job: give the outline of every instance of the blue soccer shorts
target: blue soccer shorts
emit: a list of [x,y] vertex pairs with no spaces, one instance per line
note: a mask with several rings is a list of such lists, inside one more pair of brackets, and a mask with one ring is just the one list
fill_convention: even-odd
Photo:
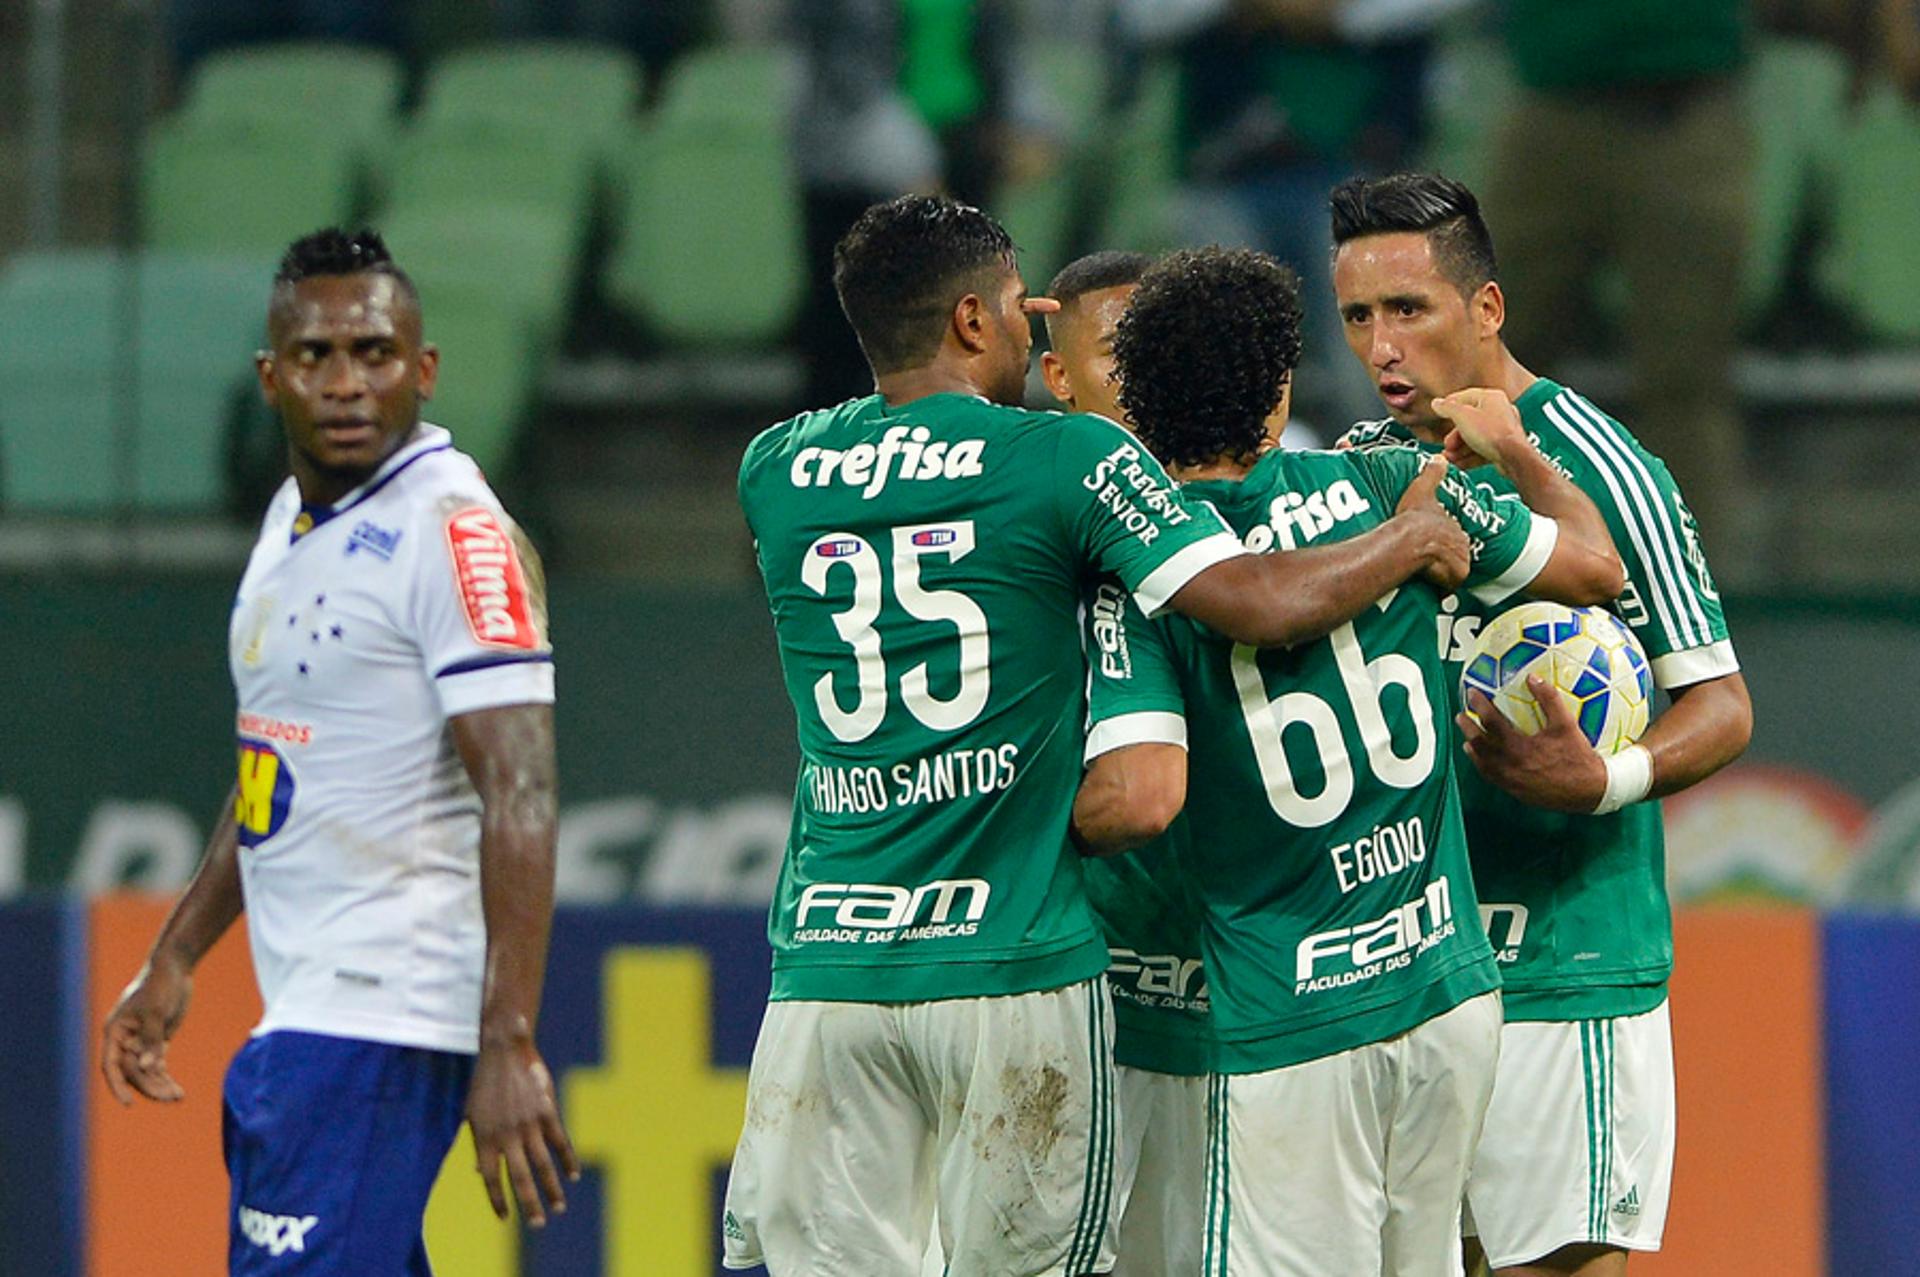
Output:
[[431,1189],[462,1121],[474,1060],[468,1055],[283,1030],[254,1037],[235,1055],[224,1083],[223,1146],[230,1182],[230,1277],[430,1277],[421,1221]]

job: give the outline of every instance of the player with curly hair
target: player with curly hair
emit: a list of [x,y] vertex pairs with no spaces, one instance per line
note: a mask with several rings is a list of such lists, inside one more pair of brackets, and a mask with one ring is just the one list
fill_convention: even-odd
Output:
[[[1087,776],[1075,803],[1074,822],[1093,851],[1118,851],[1153,831],[1137,797],[1176,790],[1190,823],[1177,868],[1197,900],[1213,1037],[1204,1272],[1244,1277],[1376,1273],[1397,1277],[1457,1275],[1460,1200],[1493,1081],[1501,1021],[1498,965],[1480,927],[1446,737],[1450,700],[1433,638],[1442,591],[1413,580],[1322,639],[1260,652],[1177,616],[1151,622],[1131,605],[1104,619],[1113,658],[1092,665]],[[1387,519],[1431,463],[1413,448],[1367,454],[1280,450],[1299,341],[1298,287],[1290,270],[1263,253],[1214,249],[1175,252],[1145,275],[1119,323],[1114,346],[1121,406],[1192,502],[1213,505],[1252,552],[1341,542]],[[1457,427],[1449,452],[1493,461],[1505,478],[1474,482],[1445,467],[1438,496],[1476,546],[1466,588],[1491,601],[1524,591],[1570,603],[1598,603],[1619,590],[1621,568],[1594,506],[1529,447],[1510,404],[1494,393],[1468,391],[1437,406]]]

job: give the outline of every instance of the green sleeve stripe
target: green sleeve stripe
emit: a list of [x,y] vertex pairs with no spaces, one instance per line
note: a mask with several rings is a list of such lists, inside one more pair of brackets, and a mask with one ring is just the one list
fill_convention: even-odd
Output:
[[1681,588],[1683,558],[1660,492],[1652,477],[1590,406],[1582,406],[1573,393],[1564,391],[1544,407],[1547,414],[1604,479],[1644,571],[1649,594],[1666,632],[1669,648],[1680,649],[1701,646],[1712,641],[1710,628],[1696,600]]

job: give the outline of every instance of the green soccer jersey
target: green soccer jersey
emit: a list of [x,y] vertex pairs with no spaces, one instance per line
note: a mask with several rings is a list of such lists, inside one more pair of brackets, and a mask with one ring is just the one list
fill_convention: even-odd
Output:
[[1097,573],[1115,574],[1149,614],[1202,570],[1243,551],[1212,510],[1188,504],[1158,465],[1118,426],[1101,418],[1004,408],[970,396],[943,393],[891,408],[877,395],[802,415],[762,433],[746,450],[738,486],[773,614],[784,676],[797,718],[801,763],[789,841],[768,926],[774,953],[773,998],[893,1002],[1017,993],[1061,986],[1098,976],[1108,963],[1065,832],[1080,772],[1085,674],[1076,622],[1083,594]]
[[[1557,1021],[1639,1014],[1663,1001],[1672,961],[1671,922],[1665,886],[1664,837],[1659,803],[1639,802],[1606,816],[1558,813],[1527,806],[1484,781],[1470,764],[1460,768],[1460,788],[1483,917],[1503,967],[1508,1019]],[[1598,505],[1625,566],[1627,585],[1613,607],[1649,653],[1655,685],[1673,689],[1733,673],[1739,669],[1695,524],[1668,469],[1621,425],[1581,396],[1542,378],[1516,400],[1523,426],[1544,455]],[[1458,671],[1491,609],[1465,597],[1450,601],[1439,631],[1440,652],[1449,667],[1451,696],[1458,696]],[[1414,436],[1390,420],[1354,426],[1347,438],[1357,448],[1404,448]]]
[[[1282,650],[1255,651],[1176,616],[1152,623],[1130,609],[1125,628],[1126,667],[1095,663],[1091,669],[1089,756],[1145,740],[1185,744],[1189,755],[1188,836],[1175,852],[1203,912],[1202,946],[1217,1071],[1240,1074],[1288,1066],[1394,1036],[1501,983],[1477,915],[1446,730],[1452,705],[1432,637],[1441,593],[1419,580],[1408,582],[1323,639]],[[1251,550],[1287,549],[1357,536],[1387,519],[1423,462],[1416,449],[1364,453],[1269,452],[1242,481],[1187,484],[1187,497],[1215,505]],[[1536,576],[1552,552],[1556,526],[1488,486],[1455,473],[1441,487],[1440,498],[1468,532],[1476,548],[1470,586],[1492,601],[1504,598]]]
[[1178,863],[1189,832],[1183,815],[1159,838],[1126,854],[1089,860],[1085,866],[1086,888],[1107,940],[1111,963],[1107,972],[1115,1013],[1114,1057],[1122,1065],[1171,1075],[1202,1076],[1210,1070],[1208,991],[1201,954],[1201,913]]

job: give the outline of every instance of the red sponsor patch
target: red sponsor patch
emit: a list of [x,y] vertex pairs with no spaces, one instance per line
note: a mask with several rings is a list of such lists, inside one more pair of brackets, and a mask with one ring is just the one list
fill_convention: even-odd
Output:
[[455,512],[448,520],[446,531],[466,621],[473,636],[481,644],[500,648],[534,649],[539,641],[532,617],[524,574],[512,541],[491,509],[475,506]]

